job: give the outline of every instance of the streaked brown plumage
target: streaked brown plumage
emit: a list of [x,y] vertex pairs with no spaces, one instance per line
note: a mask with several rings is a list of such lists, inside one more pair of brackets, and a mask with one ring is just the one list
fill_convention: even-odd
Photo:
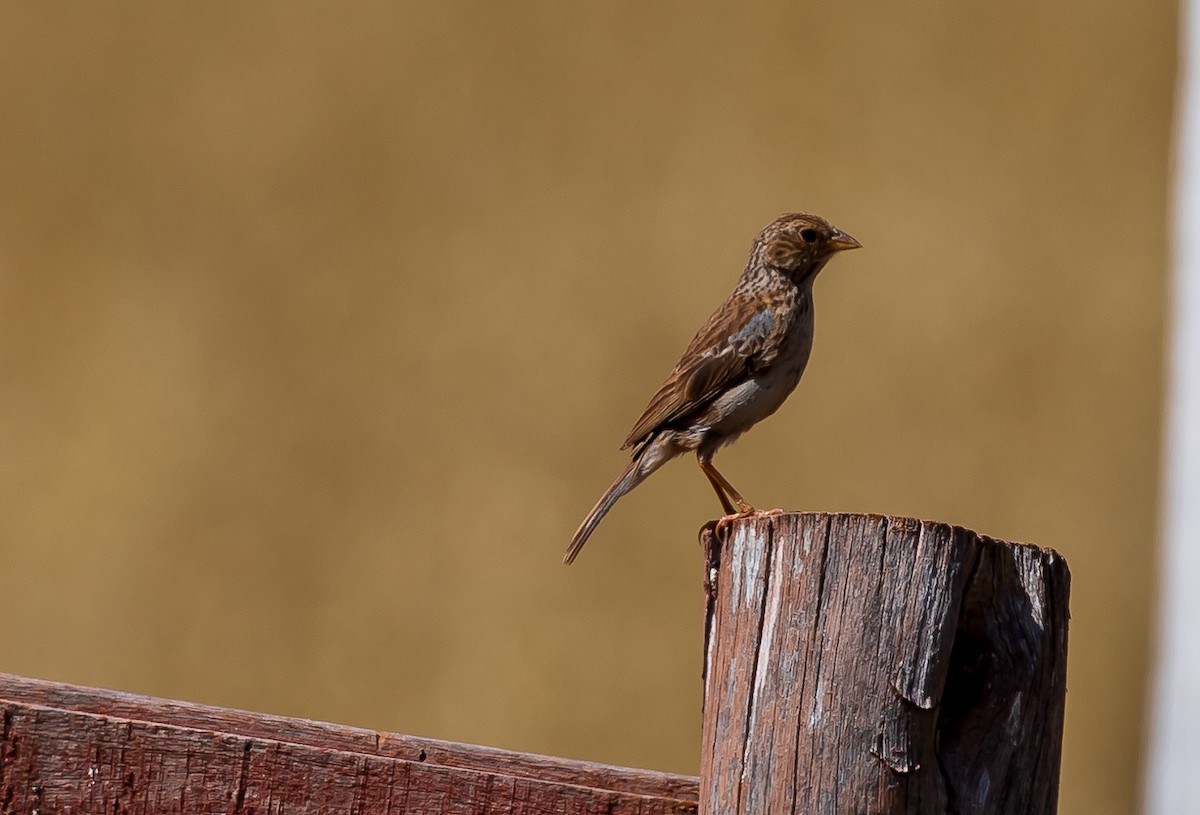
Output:
[[756,512],[710,462],[718,448],[732,441],[781,405],[799,381],[811,351],[813,331],[812,282],[831,256],[840,251],[861,247],[861,243],[814,214],[795,213],[782,215],[761,231],[752,244],[747,264],[733,292],[702,326],[625,440],[622,449],[633,447],[631,461],[598,501],[574,535],[563,561],[569,565],[614,503],[670,459],[692,449],[727,514]]

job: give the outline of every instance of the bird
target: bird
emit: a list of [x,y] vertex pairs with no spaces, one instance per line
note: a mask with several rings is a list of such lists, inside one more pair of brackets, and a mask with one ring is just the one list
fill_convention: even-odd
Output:
[[752,242],[746,266],[732,292],[700,328],[625,439],[622,450],[631,448],[630,462],[599,499],[575,532],[562,560],[569,566],[616,501],[636,487],[667,461],[694,450],[699,466],[716,492],[727,518],[758,512],[711,463],[715,452],[776,411],[797,386],[811,353],[814,325],[812,287],[816,276],[836,253],[862,247],[860,242],[818,215],[800,212],[781,215],[761,230]]

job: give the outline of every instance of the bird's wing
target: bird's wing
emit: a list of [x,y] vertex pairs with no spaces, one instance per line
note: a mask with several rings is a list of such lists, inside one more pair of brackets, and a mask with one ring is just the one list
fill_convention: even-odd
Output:
[[730,297],[714,312],[694,337],[675,368],[654,396],[626,439],[622,449],[635,445],[652,432],[706,406],[720,393],[769,364],[776,354],[783,327],[775,309],[754,297]]

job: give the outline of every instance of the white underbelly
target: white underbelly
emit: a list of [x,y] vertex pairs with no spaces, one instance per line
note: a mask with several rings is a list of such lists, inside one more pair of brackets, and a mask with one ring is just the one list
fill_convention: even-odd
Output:
[[758,377],[750,379],[721,395],[705,412],[712,421],[710,428],[724,435],[743,432],[754,424],[772,414],[781,406],[797,385],[802,369],[791,371],[771,370]]

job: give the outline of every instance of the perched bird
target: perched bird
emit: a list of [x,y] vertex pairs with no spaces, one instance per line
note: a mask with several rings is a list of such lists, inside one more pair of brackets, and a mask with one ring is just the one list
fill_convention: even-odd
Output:
[[732,293],[701,327],[660,389],[656,392],[624,442],[622,449],[633,447],[631,461],[594,506],[575,533],[563,559],[569,565],[614,503],[672,458],[694,449],[700,468],[709,479],[727,515],[757,512],[711,463],[716,451],[777,410],[796,386],[810,356],[813,337],[812,283],[833,254],[862,246],[858,241],[818,216],[805,213],[784,214],[763,229],[753,241],[746,267]]

